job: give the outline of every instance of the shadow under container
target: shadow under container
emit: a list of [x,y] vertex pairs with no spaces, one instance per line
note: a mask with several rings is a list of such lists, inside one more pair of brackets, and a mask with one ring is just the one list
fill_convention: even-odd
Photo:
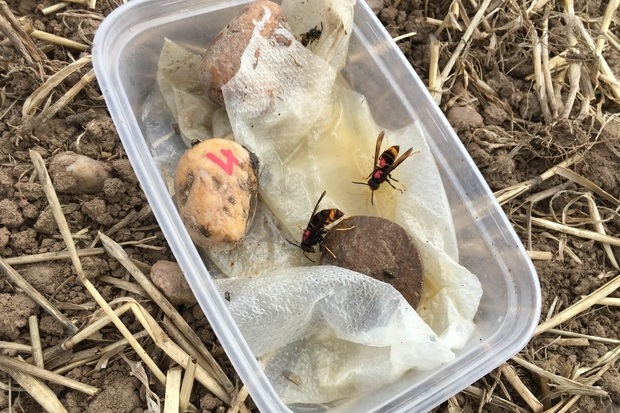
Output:
[[[415,121],[420,124],[440,172],[450,205],[457,236],[460,263],[478,276],[483,288],[483,296],[475,319],[476,327],[472,337],[451,363],[430,371],[411,371],[392,384],[359,395],[336,405],[287,406],[280,400],[235,324],[186,230],[167,189],[160,167],[154,156],[154,139],[149,135],[150,121],[165,125],[160,119],[148,119],[143,116],[146,97],[157,88],[156,74],[159,55],[165,38],[203,50],[224,26],[233,19],[247,1],[195,0],[168,1],[152,0],[132,0],[114,11],[104,20],[96,34],[93,50],[93,62],[98,81],[126,152],[162,230],[200,305],[240,377],[248,389],[257,407],[263,412],[324,412],[329,413],[358,412],[425,412],[440,404],[486,374],[521,350],[528,342],[538,322],[540,310],[540,288],[535,270],[516,234],[472,160],[443,115],[412,68],[369,7],[361,0],[355,5],[355,26],[351,38],[347,63],[342,74],[352,88],[365,95],[376,122],[393,131]],[[172,134],[172,121],[167,126]]]

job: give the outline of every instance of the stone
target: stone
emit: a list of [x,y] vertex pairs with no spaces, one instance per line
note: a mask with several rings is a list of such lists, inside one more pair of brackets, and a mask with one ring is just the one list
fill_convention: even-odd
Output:
[[454,106],[448,110],[447,114],[447,118],[450,123],[454,128],[461,129],[476,128],[480,128],[484,125],[484,121],[481,115],[474,109],[470,107],[466,106]]
[[103,188],[105,180],[109,178],[109,174],[104,163],[98,161],[86,156],[68,152],[54,156],[50,164],[49,171],[55,188],[58,192],[76,194],[93,194],[101,192]]
[[252,37],[255,26],[268,12],[270,15],[261,32],[262,36],[277,43],[289,45],[291,40],[278,33],[278,29],[284,28],[290,32],[286,15],[279,5],[271,1],[259,0],[249,3],[240,12],[216,37],[204,53],[201,69],[199,75],[199,79],[204,88],[208,98],[214,103],[224,106],[224,100],[221,89],[238,72],[241,62],[241,58]]
[[196,299],[180,267],[175,262],[160,260],[155,263],[151,268],[150,276],[153,283],[168,299],[174,305],[181,305],[190,306],[196,304]]
[[339,222],[328,231],[323,242],[320,263],[326,265],[335,265],[364,274],[391,285],[403,295],[413,308],[417,307],[422,296],[424,284],[423,273],[423,265],[420,254],[413,240],[401,226],[385,218],[369,216],[353,216],[344,219]]
[[258,189],[258,160],[251,152],[232,140],[214,138],[198,143],[186,151],[179,161],[175,175],[175,186],[176,200],[180,215],[193,241],[199,246],[207,250],[218,251],[230,250],[243,240],[251,224],[256,208]]

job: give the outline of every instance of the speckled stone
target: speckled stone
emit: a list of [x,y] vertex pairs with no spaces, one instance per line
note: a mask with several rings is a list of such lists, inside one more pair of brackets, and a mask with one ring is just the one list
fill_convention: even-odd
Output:
[[256,208],[258,189],[258,159],[241,145],[231,140],[215,138],[198,143],[184,153],[178,164],[175,177],[176,200],[180,215],[193,241],[199,246],[207,250],[217,251],[230,250],[243,240],[251,224]]

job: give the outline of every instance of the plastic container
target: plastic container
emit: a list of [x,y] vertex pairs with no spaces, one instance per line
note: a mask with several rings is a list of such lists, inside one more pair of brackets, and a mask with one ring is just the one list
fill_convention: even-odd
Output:
[[117,9],[104,20],[96,35],[93,50],[93,61],[99,83],[127,154],[164,234],[196,297],[230,359],[261,412],[423,412],[431,409],[466,387],[518,352],[526,345],[538,322],[540,309],[540,289],[534,268],[517,236],[467,152],[411,67],[369,7],[361,0],[355,7],[355,27],[350,46],[348,62],[343,74],[351,86],[365,95],[377,122],[393,130],[415,121],[420,122],[439,168],[449,200],[458,237],[460,262],[480,278],[484,293],[476,318],[476,330],[466,346],[460,350],[452,363],[428,372],[410,372],[393,384],[362,394],[337,405],[286,406],[279,399],[237,328],[187,232],[168,193],[164,176],[160,173],[161,159],[154,149],[158,136],[153,136],[153,130],[172,133],[168,115],[149,112],[143,107],[147,97],[157,86],[155,77],[158,57],[165,37],[185,45],[193,45],[204,49],[247,1],[196,0],[133,0]]

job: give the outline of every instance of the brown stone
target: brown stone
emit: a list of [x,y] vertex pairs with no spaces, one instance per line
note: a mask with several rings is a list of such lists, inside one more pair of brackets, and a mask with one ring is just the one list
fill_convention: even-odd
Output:
[[168,299],[174,305],[183,305],[190,306],[196,303],[196,299],[182,271],[176,262],[161,260],[152,265],[150,276],[153,283]]
[[451,125],[455,128],[463,129],[472,128],[480,128],[484,125],[484,121],[481,115],[474,109],[468,106],[455,106],[450,108],[447,114],[447,118]]
[[321,264],[335,265],[367,275],[391,285],[400,292],[409,303],[415,308],[419,303],[423,290],[423,265],[419,252],[412,239],[400,225],[384,218],[368,216],[353,216],[343,220],[329,230],[324,239]]
[[259,0],[250,3],[243,8],[237,17],[228,24],[216,37],[203,56],[202,66],[199,75],[200,81],[204,88],[209,99],[215,103],[224,106],[224,100],[221,89],[238,72],[241,62],[241,58],[252,37],[256,23],[262,20],[266,13],[270,13],[270,17],[261,32],[262,36],[279,44],[289,45],[290,40],[278,33],[277,29],[284,28],[290,31],[285,13],[278,4],[265,0]]
[[74,194],[94,194],[100,192],[103,188],[105,180],[109,178],[109,174],[104,163],[83,155],[66,152],[57,155],[53,157],[50,164],[49,171],[51,177],[55,188],[58,192]]

